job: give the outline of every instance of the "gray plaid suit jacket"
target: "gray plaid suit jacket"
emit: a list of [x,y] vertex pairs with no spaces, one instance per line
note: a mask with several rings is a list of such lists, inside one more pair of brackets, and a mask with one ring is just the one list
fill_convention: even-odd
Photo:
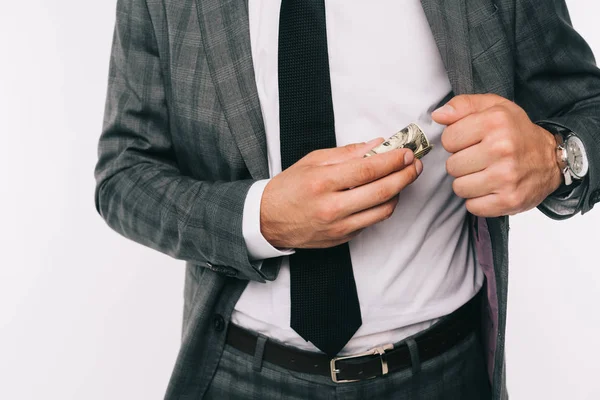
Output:
[[[95,174],[97,180],[96,207],[109,226],[127,238],[187,262],[182,343],[165,399],[201,399],[220,359],[230,315],[248,280],[263,282],[277,278],[280,259],[267,260],[260,269],[249,260],[242,233],[242,211],[247,190],[256,179],[268,178],[266,140],[252,64],[246,1],[242,0],[118,0],[116,26],[110,64],[110,74],[104,124],[99,146],[99,158]],[[556,220],[589,211],[600,198],[600,75],[590,49],[572,27],[564,0],[421,0],[455,93],[495,93],[519,103],[534,121],[545,121],[548,128],[563,126],[579,134],[587,148],[592,166],[587,179],[568,195],[552,195],[538,208]],[[494,399],[507,398],[505,386],[504,339],[506,316],[508,269],[508,217],[486,219],[472,217],[472,230],[479,262],[487,277],[487,303],[484,309],[486,342]]]

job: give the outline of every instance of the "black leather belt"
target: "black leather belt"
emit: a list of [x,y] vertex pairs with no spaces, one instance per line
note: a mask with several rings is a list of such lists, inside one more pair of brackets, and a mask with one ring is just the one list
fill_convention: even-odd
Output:
[[[335,383],[350,382],[373,378],[411,366],[411,359],[410,352],[406,344],[402,342],[395,347],[391,344],[375,348],[367,352],[355,355],[338,357],[331,359],[321,353],[314,353],[287,346],[268,340],[265,345],[263,356],[263,360],[293,371],[330,376]],[[417,346],[420,360],[424,362],[445,352],[464,339],[479,326],[481,290],[476,296],[456,311],[443,318],[430,328],[414,338]],[[230,323],[227,335],[226,342],[234,348],[251,355],[255,352],[258,336],[252,332]]]

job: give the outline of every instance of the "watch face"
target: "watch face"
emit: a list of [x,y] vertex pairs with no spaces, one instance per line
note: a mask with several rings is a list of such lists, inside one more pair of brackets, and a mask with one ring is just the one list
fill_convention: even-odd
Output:
[[589,166],[587,157],[584,146],[582,142],[578,137],[574,136],[570,136],[566,142],[567,160],[567,164],[572,173],[578,178],[583,178],[587,174]]

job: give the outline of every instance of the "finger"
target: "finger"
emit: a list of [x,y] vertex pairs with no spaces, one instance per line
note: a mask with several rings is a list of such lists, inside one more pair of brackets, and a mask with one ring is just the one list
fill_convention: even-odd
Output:
[[375,181],[337,194],[337,199],[342,209],[346,211],[346,216],[380,205],[394,198],[405,188],[416,180],[419,175],[416,168],[416,163],[421,161],[419,160],[414,163],[399,171],[393,173]]
[[494,179],[491,179],[490,174],[486,171],[476,173],[460,177],[454,180],[453,185],[454,193],[459,197],[466,199],[470,199],[493,194],[497,184]]
[[396,196],[384,203],[351,215],[339,222],[344,225],[347,233],[350,234],[359,231],[389,218],[392,216],[398,202],[398,196]]
[[479,217],[485,217],[487,218],[503,216],[508,214],[507,210],[503,208],[501,199],[499,194],[492,194],[484,196],[467,200],[466,205],[467,210],[472,214]]
[[394,172],[401,170],[406,166],[412,164],[414,160],[414,155],[412,151],[408,149],[398,149],[366,158],[355,159],[327,167],[326,173],[335,178],[332,190],[344,190],[366,184],[377,180]]
[[464,118],[469,115],[480,112],[492,107],[510,101],[502,97],[494,94],[480,94],[478,95],[460,95],[453,98],[442,107],[436,110],[432,113],[432,117],[435,122],[444,125],[450,125]]
[[469,147],[480,143],[486,133],[485,126],[485,114],[480,113],[470,115],[463,119],[445,128],[442,134],[441,139],[442,145],[447,152],[456,153]]
[[486,151],[484,145],[480,143],[466,148],[451,155],[446,162],[446,170],[450,176],[457,178],[482,171],[490,165],[493,159]]
[[331,165],[340,163],[355,158],[361,158],[371,150],[386,140],[380,137],[365,143],[356,143],[334,148],[317,150],[312,152],[300,161],[311,163],[311,165]]

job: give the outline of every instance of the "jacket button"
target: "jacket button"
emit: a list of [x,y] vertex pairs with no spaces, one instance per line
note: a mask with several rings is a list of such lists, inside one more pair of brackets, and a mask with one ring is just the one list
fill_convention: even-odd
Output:
[[213,321],[214,329],[218,332],[220,332],[224,330],[225,324],[224,318],[219,314],[216,314],[213,319]]

